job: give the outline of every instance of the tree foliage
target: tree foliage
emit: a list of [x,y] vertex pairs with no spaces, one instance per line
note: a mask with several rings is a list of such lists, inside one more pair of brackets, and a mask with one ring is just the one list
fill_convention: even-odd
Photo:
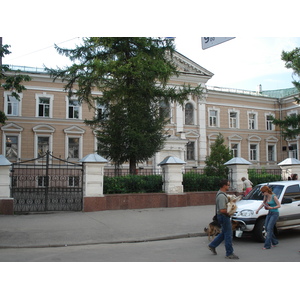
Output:
[[[76,96],[79,101],[88,103],[89,107],[97,108],[101,107],[101,113],[92,120],[86,120],[86,123],[93,127],[97,132],[99,147],[99,154],[111,160],[118,166],[129,161],[131,174],[135,173],[136,164],[152,157],[158,151],[162,149],[166,134],[164,129],[167,121],[166,117],[161,113],[161,104],[175,102],[183,104],[189,94],[200,95],[201,91],[200,87],[192,89],[188,84],[180,87],[167,85],[171,76],[180,76],[172,59],[175,49],[172,40],[157,38],[130,37],[112,38],[91,37],[83,39],[83,44],[73,49],[63,49],[56,46],[57,51],[61,54],[67,56],[74,63],[69,67],[62,69],[47,69],[54,79],[59,78],[66,82],[65,88],[70,96]],[[94,93],[96,90],[101,91],[101,95]]]
[[[281,128],[283,136],[288,139],[293,139],[297,137],[300,133],[300,114],[286,116],[283,120],[272,117],[273,123]],[[296,88],[300,91],[300,84],[299,80],[297,81],[295,77],[300,77],[300,48],[296,48],[293,50],[288,52],[284,51],[282,53],[281,59],[285,61],[285,67],[293,70],[294,79],[292,82]],[[300,104],[300,101],[299,97],[295,97],[296,104]]]
[[[24,81],[29,81],[31,80],[30,76],[26,75],[23,75],[18,72],[15,72],[10,69],[8,65],[2,65],[1,63],[0,68],[0,79],[1,87],[5,88],[3,89],[11,91],[12,96],[14,96],[18,101],[20,98],[18,93],[20,93],[24,90],[26,90],[25,86],[21,84]],[[7,49],[11,46],[7,45],[2,45],[0,42],[0,55],[1,61],[4,56],[12,53]],[[4,112],[0,111],[0,123],[4,125],[7,118]]]
[[205,174],[209,176],[220,176],[224,178],[227,178],[228,172],[228,167],[223,164],[230,160],[233,156],[231,150],[225,145],[224,144],[224,138],[223,136],[220,132],[216,140],[210,147],[210,155],[206,157],[205,163],[206,165],[204,169]]

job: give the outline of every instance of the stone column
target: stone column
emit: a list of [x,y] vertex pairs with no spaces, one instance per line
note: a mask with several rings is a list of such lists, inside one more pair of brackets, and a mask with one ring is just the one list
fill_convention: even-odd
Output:
[[95,211],[102,210],[106,208],[106,204],[103,193],[104,169],[105,164],[107,163],[107,160],[97,154],[89,154],[79,161],[83,163],[84,176],[83,179],[83,211]]
[[170,194],[174,194],[183,193],[183,183],[182,185],[183,177],[182,166],[187,163],[177,157],[171,156],[167,156],[162,162],[158,164],[162,168],[163,180],[163,189],[165,193]]
[[242,176],[248,179],[248,171],[249,165],[253,164],[252,163],[240,157],[236,157],[223,164],[228,166],[228,167],[231,172],[231,188],[230,190],[237,192],[243,192],[243,183],[241,180]]
[[10,167],[12,163],[6,159],[3,155],[0,155],[0,214],[5,214],[12,215],[14,212],[13,204],[14,200],[13,198],[10,198]]
[[282,171],[282,180],[288,180],[289,176],[291,178],[293,174],[297,174],[298,176],[298,181],[300,178],[300,162],[298,159],[292,158],[288,158],[283,161],[277,164],[279,165]]

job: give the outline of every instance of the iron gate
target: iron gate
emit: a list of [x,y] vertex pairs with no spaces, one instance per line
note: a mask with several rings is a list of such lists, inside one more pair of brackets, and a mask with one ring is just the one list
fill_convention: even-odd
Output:
[[82,184],[83,178],[83,169],[82,164],[78,164],[66,161],[51,155],[49,151],[46,154],[36,159],[15,163],[12,164],[11,175],[11,197],[14,198],[14,212],[21,212],[54,211],[78,211],[82,210],[83,192]]

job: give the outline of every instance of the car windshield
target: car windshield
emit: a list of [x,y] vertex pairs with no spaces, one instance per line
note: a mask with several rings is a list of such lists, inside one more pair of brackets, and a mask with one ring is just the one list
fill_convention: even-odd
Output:
[[[243,198],[245,200],[263,200],[263,196],[264,197],[261,191],[260,190],[263,185],[258,185],[254,187],[248,195]],[[280,196],[284,187],[283,185],[268,185],[272,190],[275,195],[279,198],[280,198]]]

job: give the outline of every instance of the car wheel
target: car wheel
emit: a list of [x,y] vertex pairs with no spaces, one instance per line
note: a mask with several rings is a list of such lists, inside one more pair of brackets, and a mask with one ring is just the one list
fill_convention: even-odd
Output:
[[265,218],[262,218],[258,219],[253,230],[253,237],[256,241],[260,242],[264,242],[266,238],[266,233],[264,223],[265,225]]

